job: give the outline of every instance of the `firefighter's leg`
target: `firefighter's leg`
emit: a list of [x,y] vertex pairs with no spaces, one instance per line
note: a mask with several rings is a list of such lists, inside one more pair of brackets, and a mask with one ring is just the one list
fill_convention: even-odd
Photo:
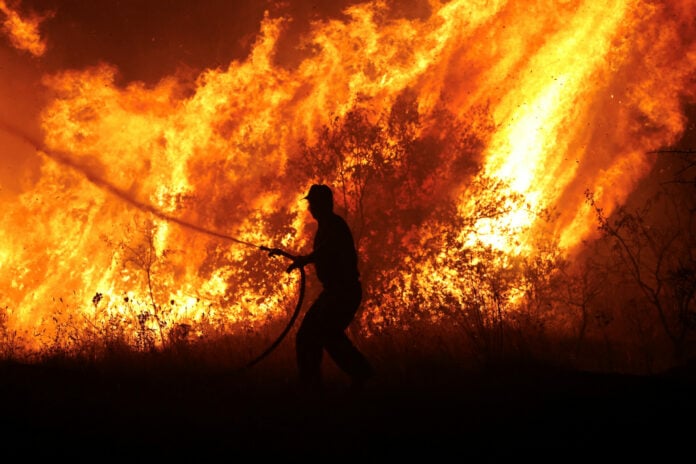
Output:
[[321,300],[319,298],[309,309],[304,317],[296,335],[296,356],[300,381],[304,387],[312,390],[321,388],[321,366],[323,350],[323,340],[321,314],[320,311]]

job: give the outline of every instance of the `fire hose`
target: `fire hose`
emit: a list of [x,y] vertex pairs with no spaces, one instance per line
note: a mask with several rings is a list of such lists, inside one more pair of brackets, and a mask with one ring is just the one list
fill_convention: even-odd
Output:
[[[306,283],[306,274],[303,266],[299,266],[298,268],[300,272],[300,287],[298,299],[294,310],[289,320],[284,329],[271,345],[259,355],[238,369],[238,371],[244,370],[250,368],[268,356],[282,341],[289,332],[298,316],[300,312],[304,299]],[[278,249],[271,249],[264,246],[258,247],[263,251],[268,251],[270,256],[280,255],[288,258],[294,260],[295,256]]]

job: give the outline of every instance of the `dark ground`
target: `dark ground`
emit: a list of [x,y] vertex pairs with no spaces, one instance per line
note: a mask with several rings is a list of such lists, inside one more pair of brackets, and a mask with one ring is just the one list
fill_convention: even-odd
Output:
[[243,375],[233,376],[186,371],[179,368],[111,369],[5,363],[0,366],[0,392],[3,398],[2,451],[23,458],[89,460],[223,461],[230,462],[276,458],[286,461],[321,459],[363,462],[407,459],[431,462],[497,462],[528,459],[558,462],[579,461],[627,461],[652,456],[665,463],[681,455],[689,462],[696,450],[696,368],[691,366],[652,377],[575,372],[550,367],[511,365],[482,371],[443,366],[424,371],[420,365],[396,375],[376,377],[360,396],[348,396],[341,381],[330,382],[324,398],[307,399],[298,394],[292,379],[263,374],[263,364]]

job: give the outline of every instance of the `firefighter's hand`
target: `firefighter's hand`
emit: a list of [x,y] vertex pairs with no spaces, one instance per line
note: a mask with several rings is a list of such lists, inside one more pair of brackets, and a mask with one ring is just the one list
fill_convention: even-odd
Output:
[[277,248],[267,249],[269,257],[284,255],[284,253],[281,249]]
[[304,267],[308,262],[308,258],[305,256],[298,256],[293,258],[293,262],[292,263],[286,270],[287,273],[289,273],[296,269]]

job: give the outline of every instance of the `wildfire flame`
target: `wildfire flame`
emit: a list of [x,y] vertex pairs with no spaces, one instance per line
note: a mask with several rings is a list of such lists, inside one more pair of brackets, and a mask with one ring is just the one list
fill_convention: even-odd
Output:
[[[229,333],[243,325],[258,327],[287,311],[295,296],[296,279],[259,251],[224,239],[223,234],[253,244],[307,251],[312,224],[301,198],[311,182],[324,181],[336,187],[338,204],[358,232],[368,295],[366,317],[378,325],[399,317],[384,310],[386,302],[406,312],[415,305],[438,312],[445,293],[458,302],[472,282],[458,270],[463,258],[474,264],[483,258],[469,254],[478,247],[498,252],[503,261],[533,254],[539,237],[552,237],[569,254],[596,228],[582,193],[591,189],[609,212],[623,201],[652,165],[645,152],[675,142],[686,123],[681,107],[687,81],[696,68],[695,3],[687,0],[668,4],[631,0],[542,2],[432,0],[421,16],[405,18],[392,14],[386,2],[361,3],[346,8],[341,19],[317,20],[298,48],[299,59],[292,65],[279,65],[276,54],[290,18],[266,15],[249,56],[222,69],[206,69],[191,83],[171,75],[151,87],[140,82],[117,84],[118,69],[108,64],[48,74],[42,80],[53,99],[41,112],[42,141],[19,135],[41,155],[40,175],[6,207],[0,230],[0,303],[7,313],[7,327],[24,334],[32,349],[96,329],[122,331],[134,339],[144,326],[164,335],[183,323]],[[37,32],[38,23],[24,22],[0,0],[13,46],[41,55],[46,49]],[[350,121],[363,128],[385,150],[371,151],[355,141],[348,151],[327,143]],[[406,101],[416,116],[399,131],[384,120]],[[314,154],[332,169],[302,173],[302,166],[314,166]],[[447,217],[431,215],[449,201],[454,207]],[[500,214],[481,212],[483,203],[499,205]],[[390,231],[367,212],[399,227]],[[369,251],[388,248],[389,259]],[[540,211],[551,211],[550,220],[540,220]],[[366,172],[381,165],[377,175]]]
[[46,50],[46,43],[42,40],[39,32],[40,18],[24,18],[18,13],[7,5],[7,2],[0,0],[0,12],[4,14],[5,18],[3,22],[3,30],[8,36],[13,45],[20,50],[25,50],[35,56],[40,56],[44,54]]

